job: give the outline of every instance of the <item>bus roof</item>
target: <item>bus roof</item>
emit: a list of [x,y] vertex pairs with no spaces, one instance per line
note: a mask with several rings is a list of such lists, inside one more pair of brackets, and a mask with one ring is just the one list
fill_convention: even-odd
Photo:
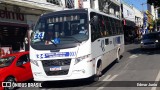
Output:
[[64,10],[53,12],[42,14],[42,17],[46,17],[54,15],[63,14],[70,12],[76,13],[79,12],[87,12],[87,9],[67,9],[65,10]]
[[67,9],[59,11],[53,12],[42,14],[42,17],[46,17],[54,15],[63,14],[70,12],[76,13],[79,12],[77,13],[82,12],[92,12],[99,13],[99,14],[107,16],[113,18],[120,20],[120,19],[112,15],[110,15],[100,11],[98,11],[94,9],[88,8],[90,9],[86,8],[82,8],[84,9]]
[[112,15],[104,13],[105,12],[98,11],[94,9],[88,9],[89,12],[93,12],[98,13],[102,15],[106,16],[120,20],[120,19]]

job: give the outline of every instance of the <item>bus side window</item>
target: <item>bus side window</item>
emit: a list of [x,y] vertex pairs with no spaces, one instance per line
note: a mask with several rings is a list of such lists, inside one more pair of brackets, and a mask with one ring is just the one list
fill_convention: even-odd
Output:
[[99,38],[100,38],[101,35],[99,31],[98,30],[98,25],[93,26],[95,25],[91,25],[91,36],[92,42]]
[[104,24],[105,28],[104,33],[105,36],[109,36],[109,30],[108,26],[109,28],[109,23],[107,19],[108,18],[104,16],[103,19]]
[[123,34],[124,33],[123,29],[122,22],[120,22],[120,34]]
[[108,31],[110,36],[113,35],[112,29],[111,20],[108,16],[107,19],[108,24],[107,22],[108,26]]
[[105,36],[105,27],[103,17],[102,15],[99,15],[99,30],[102,38],[103,37]]
[[[92,42],[101,37],[100,31],[99,28],[100,28],[98,24],[95,25],[91,24],[91,40]],[[96,14],[91,12],[90,15],[91,20],[95,18],[93,18]]]
[[120,23],[117,19],[116,22],[117,34],[120,34],[120,24],[119,26]]
[[115,23],[115,19],[111,18],[112,30],[113,34],[116,35],[116,28]]

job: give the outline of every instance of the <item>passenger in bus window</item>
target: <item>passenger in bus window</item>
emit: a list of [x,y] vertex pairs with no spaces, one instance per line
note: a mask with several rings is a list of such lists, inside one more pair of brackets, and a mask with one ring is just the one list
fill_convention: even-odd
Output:
[[81,26],[79,33],[83,34],[88,35],[88,32],[86,28],[84,27],[86,26]]
[[100,27],[101,35],[102,37],[106,36],[105,24],[106,23],[102,20],[100,24],[101,24]]

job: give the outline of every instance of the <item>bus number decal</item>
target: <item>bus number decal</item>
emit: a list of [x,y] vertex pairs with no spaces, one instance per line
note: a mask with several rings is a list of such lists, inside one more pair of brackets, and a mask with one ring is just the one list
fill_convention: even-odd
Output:
[[76,52],[56,52],[52,53],[38,54],[36,55],[38,59],[39,57],[39,59],[48,58],[61,57],[69,57],[76,56]]
[[40,33],[35,33],[34,37],[35,41],[37,39],[43,39],[44,35],[44,32],[38,32]]

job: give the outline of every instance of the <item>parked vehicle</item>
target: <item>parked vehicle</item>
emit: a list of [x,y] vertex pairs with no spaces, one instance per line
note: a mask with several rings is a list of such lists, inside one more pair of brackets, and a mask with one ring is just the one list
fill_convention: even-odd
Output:
[[[24,52],[20,52],[12,54],[9,54],[0,58],[0,81],[3,82],[12,82],[10,83],[17,82],[23,82],[29,80],[31,80],[33,77],[31,70],[30,64],[29,53],[28,51]],[[0,90],[12,90],[15,88],[11,87],[0,87]]]
[[141,48],[159,48],[160,46],[160,32],[156,32],[152,33],[146,34],[142,36],[141,44]]

